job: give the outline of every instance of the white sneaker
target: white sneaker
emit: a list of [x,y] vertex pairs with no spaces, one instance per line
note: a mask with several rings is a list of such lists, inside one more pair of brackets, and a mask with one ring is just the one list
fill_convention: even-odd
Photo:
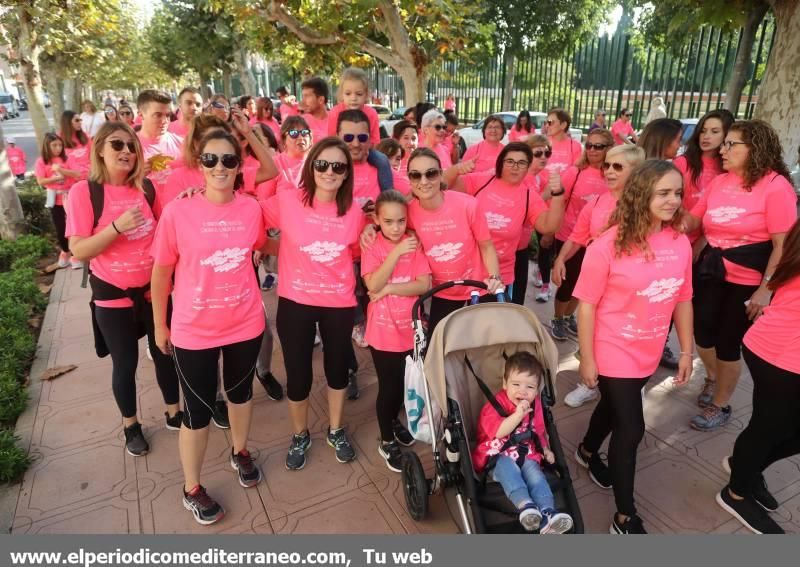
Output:
[[78,270],[83,269],[84,265],[83,261],[76,260],[73,256],[70,260],[70,264],[72,269],[74,270]]
[[541,288],[543,284],[541,273],[538,265],[534,265],[534,270],[532,278],[532,282],[534,287]]
[[70,254],[66,252],[60,252],[57,264],[58,268],[65,268],[70,265]]
[[368,344],[365,339],[365,324],[358,324],[353,327],[352,335],[352,339],[356,344],[358,346],[362,348],[367,348]]
[[587,387],[583,383],[579,383],[576,388],[567,394],[564,399],[565,404],[574,408],[579,407],[585,403],[594,400],[599,397],[599,392],[596,388],[592,389]]
[[536,294],[535,298],[536,302],[545,303],[549,301],[552,297],[552,293],[551,289],[549,285],[543,285],[541,291]]

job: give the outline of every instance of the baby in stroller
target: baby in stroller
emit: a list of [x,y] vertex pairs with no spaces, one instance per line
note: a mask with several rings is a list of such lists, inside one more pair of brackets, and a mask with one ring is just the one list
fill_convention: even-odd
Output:
[[472,454],[475,471],[484,478],[489,475],[501,485],[506,495],[519,511],[519,521],[527,531],[538,531],[542,534],[562,534],[572,529],[573,521],[570,515],[554,510],[554,497],[542,469],[543,462],[554,464],[555,456],[549,448],[540,396],[540,381],[545,373],[542,365],[531,353],[520,351],[507,358],[503,378],[503,390],[483,406],[478,419],[477,444]]

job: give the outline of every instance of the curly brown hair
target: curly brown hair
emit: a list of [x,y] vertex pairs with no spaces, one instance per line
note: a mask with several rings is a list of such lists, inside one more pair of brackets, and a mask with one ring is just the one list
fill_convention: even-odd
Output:
[[730,127],[729,132],[739,132],[750,151],[743,176],[745,190],[750,191],[757,182],[772,170],[787,179],[791,183],[790,173],[783,159],[782,146],[778,134],[771,125],[762,120],[755,119],[744,121],[737,121]]
[[[607,222],[609,227],[619,225],[615,243],[616,252],[618,257],[624,253],[630,255],[637,249],[643,251],[647,259],[651,259],[651,251],[647,240],[652,224],[650,205],[656,183],[669,172],[677,172],[682,183],[682,176],[677,168],[671,162],[658,159],[649,159],[634,169],[627,180],[617,206]],[[684,209],[680,208],[668,225],[678,233],[682,222]]]

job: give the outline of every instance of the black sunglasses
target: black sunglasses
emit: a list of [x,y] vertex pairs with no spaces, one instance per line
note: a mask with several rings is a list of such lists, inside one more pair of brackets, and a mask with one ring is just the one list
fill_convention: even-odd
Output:
[[122,116],[131,116],[134,114],[130,111],[119,111],[119,114]]
[[431,127],[438,131],[442,130],[446,128],[446,125],[439,124],[435,124],[430,126]]
[[125,142],[118,139],[110,140],[109,139],[109,143],[114,151],[119,152],[123,150],[126,145],[129,152],[135,154],[136,152],[136,146],[133,141]]
[[610,147],[606,144],[594,144],[587,142],[584,145],[584,146],[586,150],[595,150],[599,151],[603,150],[608,147]]
[[229,106],[224,104],[217,101],[215,101],[210,103],[212,107],[223,110],[227,111],[229,110]]
[[296,139],[300,136],[306,137],[310,135],[312,132],[308,129],[302,129],[298,130],[296,129],[292,129],[287,131],[287,135],[292,139]]
[[632,117],[632,113],[625,113],[624,116],[627,117]]
[[533,152],[532,153],[533,157],[537,158],[541,158],[543,155],[545,158],[549,158],[553,155],[551,150],[537,150]]
[[426,180],[433,181],[441,176],[441,169],[432,168],[423,172],[412,170],[408,171],[408,177],[410,181],[419,182],[422,178],[424,176]]
[[347,171],[347,163],[343,162],[330,162],[326,160],[314,160],[312,165],[315,171],[319,173],[323,173],[327,172],[330,167],[334,174],[339,175],[345,174]]
[[626,167],[622,164],[617,162],[609,163],[611,162],[604,162],[602,165],[602,169],[605,171],[611,168],[616,172],[622,172],[625,168]]
[[363,133],[358,135],[350,134],[346,134],[342,135],[342,138],[345,143],[351,143],[357,138],[360,144],[366,143],[369,139],[369,135]]
[[224,154],[220,156],[212,153],[204,153],[200,155],[199,160],[202,166],[209,169],[215,168],[220,160],[222,164],[226,169],[236,169],[240,164],[240,158],[234,154]]

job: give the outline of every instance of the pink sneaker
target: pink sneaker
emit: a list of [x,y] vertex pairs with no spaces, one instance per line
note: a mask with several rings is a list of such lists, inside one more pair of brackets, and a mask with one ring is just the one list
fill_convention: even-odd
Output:
[[70,253],[62,251],[59,255],[57,264],[58,268],[65,268],[70,265]]

